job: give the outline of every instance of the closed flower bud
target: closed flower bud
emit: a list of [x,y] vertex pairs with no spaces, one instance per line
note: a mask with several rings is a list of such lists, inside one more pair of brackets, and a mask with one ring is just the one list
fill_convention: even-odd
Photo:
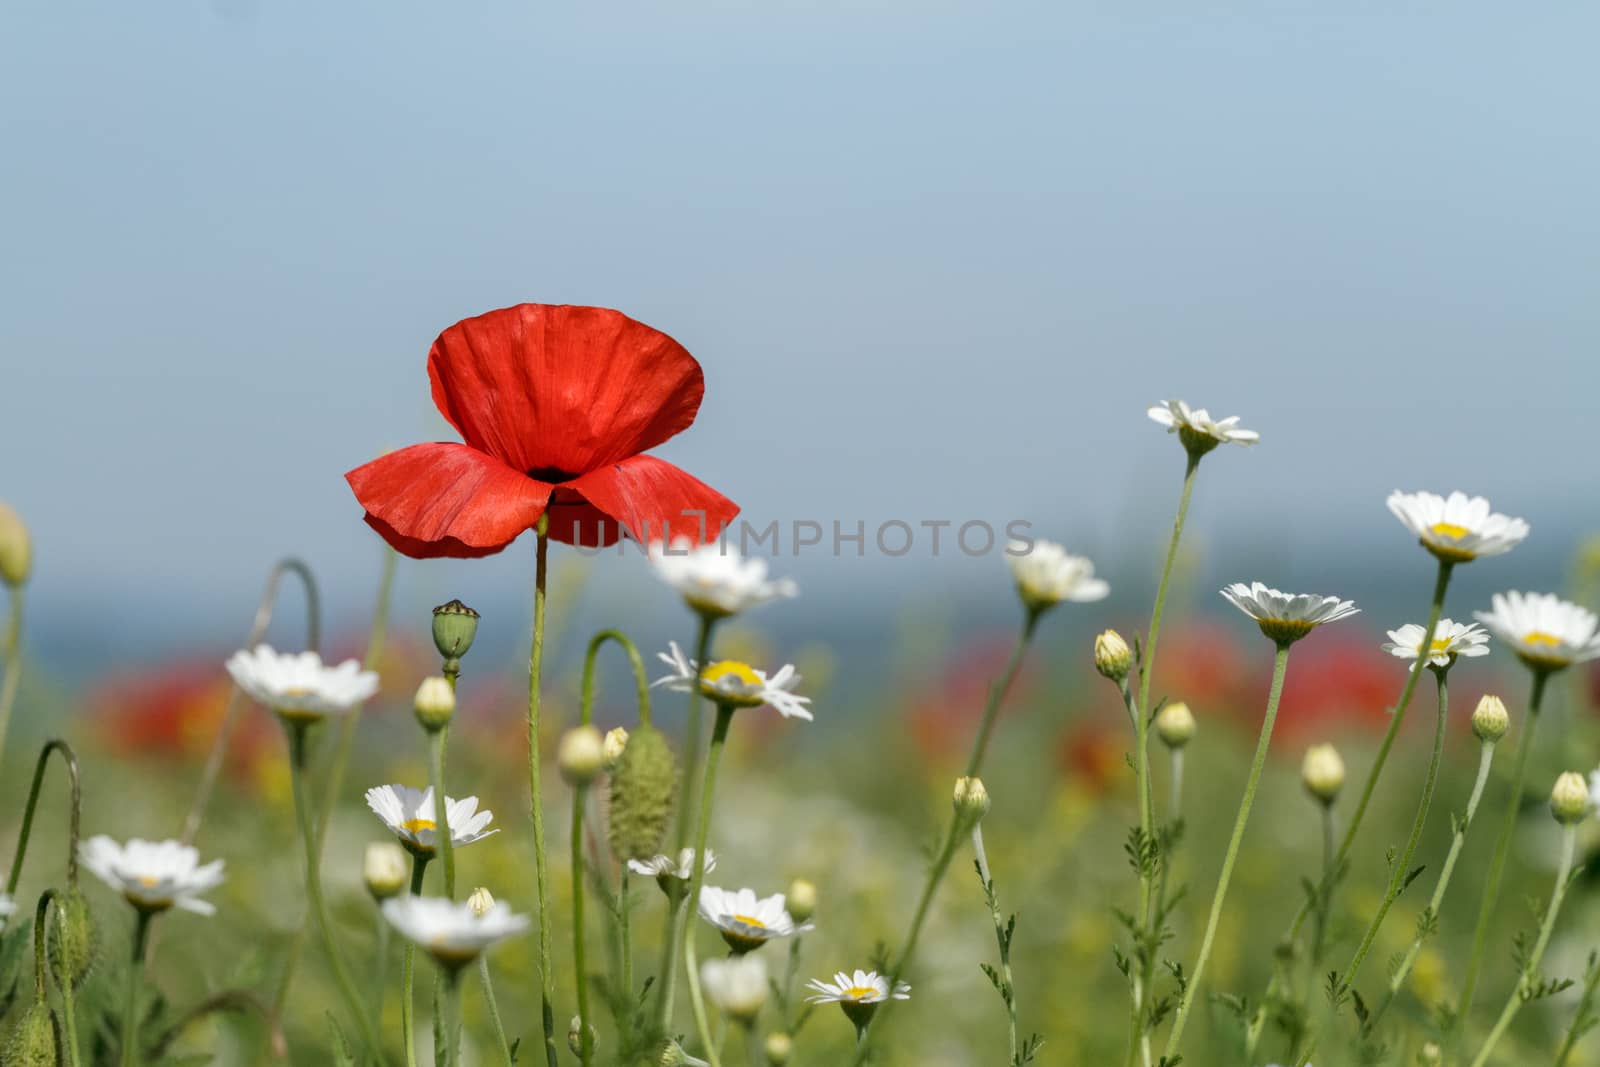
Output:
[[1590,811],[1590,794],[1588,784],[1582,775],[1575,772],[1565,772],[1558,778],[1553,788],[1550,801],[1551,810],[1556,820],[1564,825],[1573,825],[1583,820]]
[[381,901],[398,895],[406,889],[408,880],[408,862],[405,852],[399,844],[391,842],[370,843],[366,848],[363,864],[363,879],[366,887],[375,900]]
[[7,505],[0,501],[0,581],[14,588],[22,586],[31,574],[32,549],[29,531],[19,515]]
[[583,1037],[587,1037],[587,1045],[590,1056],[597,1047],[597,1035],[593,1025],[583,1026],[580,1017],[575,1015],[571,1020],[567,1037],[569,1048],[573,1055],[581,1059],[585,1058]]
[[1155,718],[1154,726],[1159,739],[1170,749],[1181,749],[1194,737],[1196,730],[1196,720],[1188,705],[1180,701],[1172,701],[1162,705]]
[[599,775],[604,765],[604,740],[598,729],[590,725],[582,725],[566,732],[560,740],[557,755],[558,768],[564,780],[575,786],[587,785]]
[[617,727],[605,733],[603,750],[604,754],[604,768],[608,773],[615,769],[621,759],[629,739],[629,734],[627,730],[621,727]]
[[1094,648],[1094,661],[1097,671],[1106,678],[1118,682],[1123,681],[1129,674],[1132,664],[1132,651],[1124,639],[1114,630],[1106,630],[1096,637]]
[[1442,1051],[1438,1043],[1431,1041],[1423,1043],[1418,1055],[1418,1062],[1421,1067],[1438,1067],[1442,1062]]
[[35,1003],[24,1015],[11,1032],[0,1060],[10,1067],[54,1067],[59,1062],[56,1030],[52,1016],[45,1004]]
[[1503,701],[1495,695],[1486,694],[1480,700],[1472,715],[1471,722],[1474,735],[1484,742],[1494,743],[1503,738],[1509,728],[1509,716]]
[[648,724],[642,724],[633,732],[609,781],[608,840],[614,856],[622,863],[630,859],[647,861],[659,853],[672,812],[677,776],[675,760],[669,745],[660,731]]
[[418,688],[414,700],[414,712],[419,723],[430,733],[440,731],[450,723],[456,708],[455,689],[445,677],[433,676],[425,679]]
[[490,892],[486,887],[481,886],[474,889],[470,895],[467,902],[469,907],[475,915],[481,918],[494,908],[495,901]]
[[480,615],[458,599],[454,599],[433,609],[432,632],[437,651],[446,662],[446,670],[459,670],[459,660],[467,653],[474,641]]
[[793,1050],[793,1041],[789,1034],[781,1032],[775,1032],[768,1035],[764,1044],[764,1050],[767,1061],[773,1067],[781,1067],[790,1060]]
[[1330,744],[1313,745],[1306,751],[1301,770],[1302,784],[1311,795],[1325,805],[1331,805],[1336,799],[1343,786],[1345,778],[1345,769],[1343,761],[1336,749]]
[[981,779],[974,777],[961,777],[956,780],[953,792],[953,804],[958,819],[974,825],[987,814],[991,806],[991,800]]
[[56,911],[55,923],[49,945],[49,952],[53,973],[59,983],[69,983],[73,989],[80,988],[94,965],[97,943],[96,930],[87,900],[80,889],[72,887],[56,897],[54,904]]
[[669,1039],[660,1046],[655,1059],[656,1064],[660,1067],[710,1067],[705,1061],[687,1054],[676,1040]]
[[796,878],[789,884],[785,897],[786,909],[795,923],[804,923],[814,915],[817,902],[817,890],[814,884],[804,879]]

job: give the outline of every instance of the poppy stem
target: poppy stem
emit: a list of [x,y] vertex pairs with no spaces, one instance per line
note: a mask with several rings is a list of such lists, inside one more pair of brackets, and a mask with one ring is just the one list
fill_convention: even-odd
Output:
[[540,739],[541,684],[546,618],[546,594],[548,563],[548,516],[546,512],[536,528],[536,563],[533,628],[529,662],[529,686],[527,723],[531,820],[533,826],[538,912],[538,941],[541,987],[541,1014],[547,1067],[559,1067],[554,1010],[554,975],[552,959],[548,879],[541,786]]
[[574,786],[570,833],[570,851],[574,968],[576,987],[578,1030],[578,1056],[583,1067],[589,1067],[593,1058],[593,1044],[589,1035],[589,1007],[586,953],[584,890],[583,822],[587,785],[579,784]]
[[23,589],[18,586],[9,589],[9,621],[4,642],[0,647],[4,661],[3,681],[0,681],[0,755],[3,752],[10,719],[19,688],[22,669],[21,636],[23,621]]
[[70,794],[69,838],[66,862],[67,885],[75,887],[78,882],[78,844],[80,835],[81,791],[78,763],[74,751],[66,741],[58,738],[47,741],[42,747],[36,762],[14,855],[6,883],[5,894],[14,898],[20,878],[48,759],[52,752],[58,752],[68,774]]
[[448,726],[431,732],[428,740],[430,755],[430,776],[434,803],[435,843],[442,861],[444,892],[446,898],[453,900],[455,889],[455,870],[452,833],[449,823],[444,773],[445,751]]

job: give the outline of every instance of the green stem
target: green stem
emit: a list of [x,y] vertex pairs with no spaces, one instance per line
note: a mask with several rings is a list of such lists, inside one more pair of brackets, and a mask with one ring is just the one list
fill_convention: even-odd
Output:
[[443,970],[443,994],[447,1061],[450,1067],[459,1067],[463,1063],[462,1046],[463,1030],[461,1018],[460,971],[456,967]]
[[1534,946],[1526,961],[1518,982],[1479,1053],[1472,1062],[1472,1067],[1483,1067],[1498,1042],[1524,1002],[1530,984],[1537,979],[1538,968],[1548,944],[1565,894],[1569,885],[1576,847],[1577,825],[1569,824],[1564,827],[1560,858],[1554,888]]
[[592,1063],[594,1051],[588,1028],[590,1023],[586,955],[585,905],[584,896],[583,818],[587,786],[579,784],[574,787],[570,835],[570,849],[574,970],[579,1028],[579,1061],[586,1067]]
[[[1436,919],[1440,912],[1443,900],[1455,866],[1465,844],[1467,833],[1474,820],[1491,768],[1495,746],[1494,742],[1482,742],[1479,764],[1464,818],[1457,822],[1453,832],[1451,844],[1427,908],[1428,913]],[[1395,999],[1411,970],[1423,946],[1425,935],[1419,933],[1414,939],[1390,980],[1386,996],[1373,1013],[1369,1028],[1375,1027]]]
[[496,1040],[496,1047],[504,1067],[513,1067],[513,1059],[492,982],[486,954],[480,955],[478,963],[480,976],[490,1017]]
[[18,886],[49,756],[53,753],[58,753],[68,776],[70,798],[69,837],[66,861],[67,883],[76,887],[78,880],[78,842],[80,837],[81,803],[81,783],[77,758],[71,746],[63,739],[51,739],[42,746],[35,765],[14,855],[6,882],[5,895],[14,897]]
[[[695,906],[704,881],[704,864],[700,858],[705,856],[718,769],[735,708],[729,705],[718,705],[715,722],[706,761],[694,855],[686,907]],[[689,965],[686,970],[686,980],[695,1014],[698,1031],[711,1067],[720,1067],[720,1059],[707,1025],[698,975],[692,959],[693,943],[693,922],[685,922],[682,937],[684,954]]]
[[137,1051],[139,1020],[137,1007],[139,986],[144,966],[149,929],[155,913],[141,909],[137,909],[129,968],[125,988],[122,1030],[121,1067],[134,1067],[140,1060]]
[[1147,639],[1142,650],[1140,666],[1139,709],[1148,709],[1155,654],[1168,588],[1189,506],[1190,498],[1201,456],[1189,452],[1179,503],[1154,605]]
[[996,935],[1000,967],[1000,991],[1008,1015],[1008,1066],[1020,1067],[1015,990],[1010,962],[1009,939],[1005,921],[1002,917],[983,841],[980,823],[974,826],[971,837],[979,876],[982,884]]
[[[401,1023],[406,1067],[416,1067],[414,1001],[415,945],[407,938],[403,947],[402,973]],[[410,889],[411,896],[419,896],[422,892],[426,868],[430,860],[427,856],[414,853]]]
[[372,1017],[381,1025],[385,995],[390,939],[390,925],[382,913],[381,909],[375,909],[375,936],[374,969],[372,983]]
[[19,587],[9,587],[9,621],[5,639],[0,648],[4,661],[3,680],[0,680],[0,755],[3,751],[12,712],[20,685],[22,669],[21,636],[23,621],[23,590]]
[[1564,1067],[1569,1061],[1579,1039],[1594,1026],[1593,1008],[1597,990],[1600,986],[1600,954],[1591,951],[1585,975],[1585,979],[1577,1008],[1553,1062],[1553,1067]]
[[620,943],[621,986],[630,1018],[636,1018],[637,1003],[633,994],[634,966],[631,930],[630,870],[625,863],[621,866],[617,896],[617,924]]
[[[1151,873],[1142,851],[1137,858],[1138,897],[1136,937],[1136,968],[1130,988],[1130,1006],[1125,1065],[1131,1067],[1143,1049],[1145,1064],[1149,1062],[1148,1043],[1145,1039],[1145,992],[1152,983],[1155,947],[1150,944]],[[1153,820],[1148,769],[1147,732],[1148,717],[1141,714],[1130,687],[1128,678],[1124,677],[1119,687],[1135,731],[1135,766],[1142,850],[1153,840]]]
[[452,830],[449,824],[444,769],[448,727],[430,731],[428,740],[430,751],[430,783],[433,791],[435,829],[434,834],[437,850],[442,862],[444,893],[447,899],[454,899],[456,881]]
[[1271,684],[1264,717],[1251,767],[1215,892],[1197,960],[1184,988],[1163,1058],[1168,1061],[1175,1059],[1196,992],[1200,985],[1210,953],[1235,863],[1269,747],[1285,677],[1290,645],[1285,642],[1277,646]]
[[999,708],[1014,679],[1042,612],[1031,608],[1026,610],[1020,635],[1003,670],[1001,677],[991,687],[975,742],[965,772],[966,777],[978,776],[997,717]]
[[599,651],[607,641],[618,643],[627,654],[635,681],[640,723],[648,726],[651,722],[650,682],[643,659],[634,642],[623,631],[608,629],[597,633],[590,639],[585,658],[582,679],[580,706],[580,722],[586,725],[592,723],[592,713],[596,689],[596,662]]
[[321,885],[319,852],[315,836],[314,816],[308,790],[307,723],[285,721],[290,750],[292,790],[304,846],[308,901],[322,940],[341,996],[347,1010],[354,1019],[373,1059],[380,1064],[384,1060],[382,1044],[335,942]]
[[555,988],[552,955],[551,921],[541,785],[540,738],[541,687],[546,608],[546,592],[548,565],[547,513],[536,528],[536,565],[533,631],[529,661],[529,685],[527,727],[531,818],[533,826],[538,912],[538,942],[541,988],[541,1016],[547,1066],[559,1067],[554,1009]]
[[1542,670],[1534,670],[1528,716],[1515,755],[1511,790],[1486,881],[1475,927],[1470,958],[1463,982],[1461,997],[1453,1025],[1464,1033],[1465,1020],[1471,1010],[1491,922],[1496,910],[1503,873],[1521,806],[1536,726],[1549,672]]

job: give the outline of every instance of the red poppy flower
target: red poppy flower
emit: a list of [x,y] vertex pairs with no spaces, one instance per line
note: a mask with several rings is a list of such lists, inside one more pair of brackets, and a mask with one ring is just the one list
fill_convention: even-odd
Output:
[[428,368],[434,403],[466,443],[427,443],[400,449],[345,475],[372,526],[397,550],[411,557],[482,557],[499,551],[549,513],[548,535],[556,541],[587,546],[613,545],[624,533],[640,541],[683,537],[695,542],[714,537],[739,511],[734,503],[675,466],[643,453],[686,429],[695,418],[704,390],[701,366],[677,341],[614,310],[593,307],[522,304],[461,321],[443,332],[429,349]]

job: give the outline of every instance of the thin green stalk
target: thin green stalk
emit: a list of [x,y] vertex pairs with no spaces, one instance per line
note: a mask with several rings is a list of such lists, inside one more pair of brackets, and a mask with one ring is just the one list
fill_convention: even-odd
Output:
[[1020,635],[999,679],[991,687],[975,742],[964,775],[970,777],[978,776],[1004,695],[1009,690],[1042,613],[1038,609],[1028,608],[1025,613]]
[[7,896],[15,896],[28,846],[34,817],[49,756],[53,753],[58,753],[68,776],[70,800],[69,836],[66,860],[67,883],[76,887],[78,878],[78,843],[80,836],[81,802],[81,784],[77,756],[67,741],[57,738],[48,741],[42,746],[36,762],[25,806],[15,852],[7,878],[5,892]]
[[390,941],[390,925],[382,913],[381,909],[375,909],[375,941],[374,964],[372,983],[372,1017],[381,1025],[385,995]]
[[155,913],[139,908],[136,913],[129,968],[125,986],[122,1032],[121,1067],[134,1067],[140,1060],[137,1051],[139,1016],[137,1008],[139,986],[144,966],[149,929]]
[[[719,704],[707,756],[701,796],[695,851],[687,900],[697,902],[704,880],[704,864],[700,858],[705,856],[717,776],[720,760],[735,710],[735,706]],[[707,1026],[697,969],[693,961],[693,924],[686,922],[683,929],[683,951],[687,963],[686,980],[695,1014],[698,1031],[711,1067],[720,1067],[720,1059]]]
[[[407,938],[403,947],[402,975],[401,1022],[406,1067],[416,1067],[414,1002],[415,944]],[[426,866],[430,861],[429,857],[419,854],[413,854],[411,885],[409,891],[412,896],[422,895]]]
[[620,945],[621,988],[631,1017],[637,1018],[636,1010],[637,1004],[633,994],[634,966],[631,930],[630,870],[625,863],[621,866],[617,896],[617,923]]
[[434,806],[434,834],[437,850],[442,862],[444,894],[447,899],[454,899],[456,881],[452,832],[449,824],[444,769],[448,727],[430,731],[428,740],[430,752],[430,783],[432,787]]
[[980,823],[973,827],[971,836],[979,876],[990,912],[996,936],[1000,965],[997,986],[1007,1011],[1008,1033],[1008,1066],[1020,1067],[1017,1021],[1018,1016],[1014,984],[1010,961],[1011,934],[1000,912],[992,874],[986,856]]
[[[1148,769],[1147,736],[1148,718],[1135,702],[1128,678],[1124,676],[1119,687],[1135,733],[1136,746],[1135,759],[1136,783],[1139,796],[1139,829],[1141,837],[1141,851],[1137,858],[1138,894],[1136,938],[1138,942],[1136,966],[1130,989],[1129,1027],[1125,1063],[1131,1067],[1142,1053],[1145,1066],[1150,1062],[1144,1010],[1145,993],[1153,979],[1154,948],[1150,943],[1151,873],[1142,849],[1154,840],[1153,819]],[[1191,457],[1191,471],[1197,461]]]
[[1232,834],[1225,856],[1196,963],[1184,988],[1163,1058],[1169,1061],[1176,1057],[1197,989],[1200,985],[1211,950],[1232,873],[1269,747],[1285,677],[1290,645],[1284,642],[1277,647],[1270,690],[1259,738]]
[[768,1061],[765,1054],[765,1050],[755,1023],[751,1021],[744,1026],[746,1041],[751,1067],[767,1067]]
[[496,1047],[504,1067],[513,1067],[513,1059],[493,986],[486,954],[479,956],[478,968],[490,1017],[496,1040]]
[[1535,943],[1525,963],[1518,982],[1484,1044],[1470,1067],[1483,1067],[1490,1055],[1519,1010],[1537,979],[1539,966],[1553,931],[1554,925],[1568,887],[1576,849],[1577,828],[1575,824],[1564,825],[1560,858],[1554,888]]
[[579,1038],[578,1057],[584,1067],[589,1067],[593,1060],[593,1044],[589,1035],[590,1022],[586,957],[586,943],[584,889],[583,820],[587,786],[580,784],[574,786],[570,836],[571,891],[573,898],[572,930]]
[[1186,518],[1195,477],[1202,457],[1190,451],[1188,456],[1181,495],[1152,613],[1150,628],[1141,654],[1138,708],[1147,711],[1157,643],[1169,584]]
[[1579,1039],[1593,1028],[1597,1021],[1594,1010],[1597,989],[1600,989],[1600,951],[1591,950],[1586,967],[1585,978],[1577,1007],[1553,1062],[1553,1067],[1564,1067],[1569,1061]]
[[1511,791],[1491,862],[1474,931],[1471,953],[1453,1026],[1464,1032],[1464,1021],[1470,1013],[1486,946],[1489,928],[1497,906],[1504,869],[1520,811],[1536,726],[1549,672],[1542,670],[1534,670],[1528,716],[1520,738],[1514,761]]
[[[1464,817],[1455,823],[1451,844],[1427,908],[1427,913],[1436,919],[1438,915],[1456,863],[1463,849],[1468,831],[1472,824],[1491,769],[1495,743],[1486,741],[1481,744],[1479,765]],[[1375,1027],[1397,996],[1421,951],[1426,935],[1420,932],[1414,939],[1391,978],[1386,995],[1373,1014],[1369,1027]]]
[[459,1067],[463,1063],[462,1046],[463,1033],[460,998],[460,971],[456,967],[442,970],[443,984],[443,998],[445,1025],[447,1062],[452,1067]]
[[307,723],[285,721],[290,746],[292,791],[304,845],[308,901],[322,939],[336,983],[347,1010],[354,1019],[373,1059],[380,1064],[384,1059],[382,1043],[338,949],[321,887],[319,850],[316,843],[314,817],[306,779],[308,774]]
[[529,685],[527,727],[531,818],[533,826],[538,912],[538,943],[541,987],[541,1017],[547,1066],[559,1067],[554,1008],[555,993],[547,864],[541,784],[540,741],[541,684],[546,610],[546,592],[548,565],[548,517],[543,515],[536,530],[536,565],[533,631],[529,660]]
[[3,751],[12,712],[19,689],[22,670],[21,639],[23,620],[23,591],[21,587],[9,587],[9,620],[5,641],[0,647],[4,661],[3,681],[0,681],[0,755]]

